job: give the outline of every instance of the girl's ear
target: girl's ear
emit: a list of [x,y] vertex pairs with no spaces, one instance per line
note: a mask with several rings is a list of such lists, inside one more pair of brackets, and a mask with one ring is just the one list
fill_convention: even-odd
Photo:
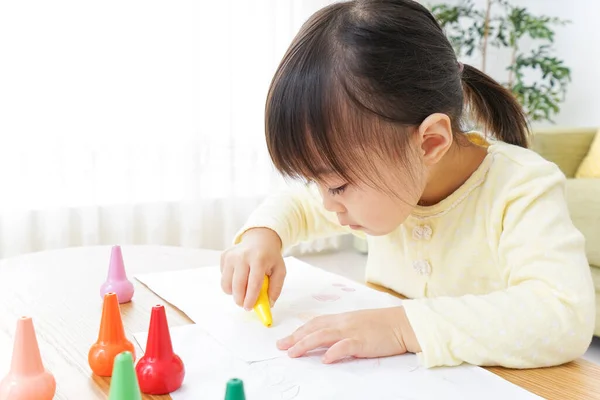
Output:
[[418,138],[420,145],[422,157],[426,165],[430,166],[438,163],[451,147],[453,140],[452,129],[450,119],[446,114],[436,113],[427,117],[420,125],[417,132]]

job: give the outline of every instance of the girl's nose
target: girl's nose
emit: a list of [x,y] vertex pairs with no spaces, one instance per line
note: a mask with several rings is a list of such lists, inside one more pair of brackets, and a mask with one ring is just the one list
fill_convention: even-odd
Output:
[[323,202],[324,208],[328,211],[333,212],[339,214],[345,213],[346,209],[342,203],[332,198],[332,196],[326,194],[323,198]]

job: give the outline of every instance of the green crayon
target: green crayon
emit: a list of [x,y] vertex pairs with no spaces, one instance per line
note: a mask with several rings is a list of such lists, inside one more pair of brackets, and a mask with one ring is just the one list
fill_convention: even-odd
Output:
[[245,400],[244,386],[242,380],[237,378],[233,378],[228,381],[226,388],[225,400]]
[[110,387],[108,400],[141,400],[142,397],[134,365],[132,354],[128,351],[124,351],[115,357]]

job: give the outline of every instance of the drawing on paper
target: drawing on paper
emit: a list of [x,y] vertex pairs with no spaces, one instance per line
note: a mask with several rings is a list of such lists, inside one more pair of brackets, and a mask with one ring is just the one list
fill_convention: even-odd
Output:
[[340,368],[343,368],[344,371],[362,376],[367,371],[372,372],[373,370],[381,367],[381,358],[367,358],[347,357],[340,360],[331,365],[336,365]]
[[300,391],[300,386],[296,385],[294,385],[282,391],[282,399],[285,400],[291,400],[295,398],[299,395]]
[[313,298],[318,301],[325,302],[332,302],[340,299],[340,296],[335,294],[321,293],[322,294],[317,294],[313,295]]
[[267,362],[251,363],[249,380],[253,381],[253,386],[260,388],[264,398],[280,398],[283,400],[291,400],[297,397],[300,392],[300,385],[292,380],[287,378],[285,374],[285,368],[281,366],[273,365]]
[[346,286],[345,284],[337,282],[333,282],[335,283],[332,283],[332,286],[339,288],[343,291],[348,292],[352,292],[356,291],[356,289],[352,287]]

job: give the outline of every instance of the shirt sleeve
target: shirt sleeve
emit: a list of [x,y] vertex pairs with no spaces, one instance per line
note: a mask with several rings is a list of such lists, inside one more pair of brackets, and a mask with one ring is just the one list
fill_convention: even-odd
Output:
[[339,224],[335,213],[327,211],[323,205],[317,188],[313,184],[292,186],[268,197],[253,211],[244,225],[237,233],[234,238],[234,244],[240,243],[243,233],[250,229],[259,227],[271,229],[278,234],[282,242],[282,252],[299,242],[313,240],[319,238],[351,233],[357,236],[365,237],[360,232],[356,232]]
[[527,368],[557,365],[576,359],[586,351],[592,338],[595,324],[595,294],[590,268],[585,253],[583,235],[573,226],[566,203],[564,189],[564,175],[554,167],[533,177],[524,173],[517,184],[503,194],[501,189],[494,195],[503,200],[491,210],[492,226],[491,236],[497,247],[497,261],[507,285],[505,289],[481,295],[404,300],[404,307],[422,350],[417,356],[424,367],[451,366],[466,363],[483,366],[498,365],[511,368]]

